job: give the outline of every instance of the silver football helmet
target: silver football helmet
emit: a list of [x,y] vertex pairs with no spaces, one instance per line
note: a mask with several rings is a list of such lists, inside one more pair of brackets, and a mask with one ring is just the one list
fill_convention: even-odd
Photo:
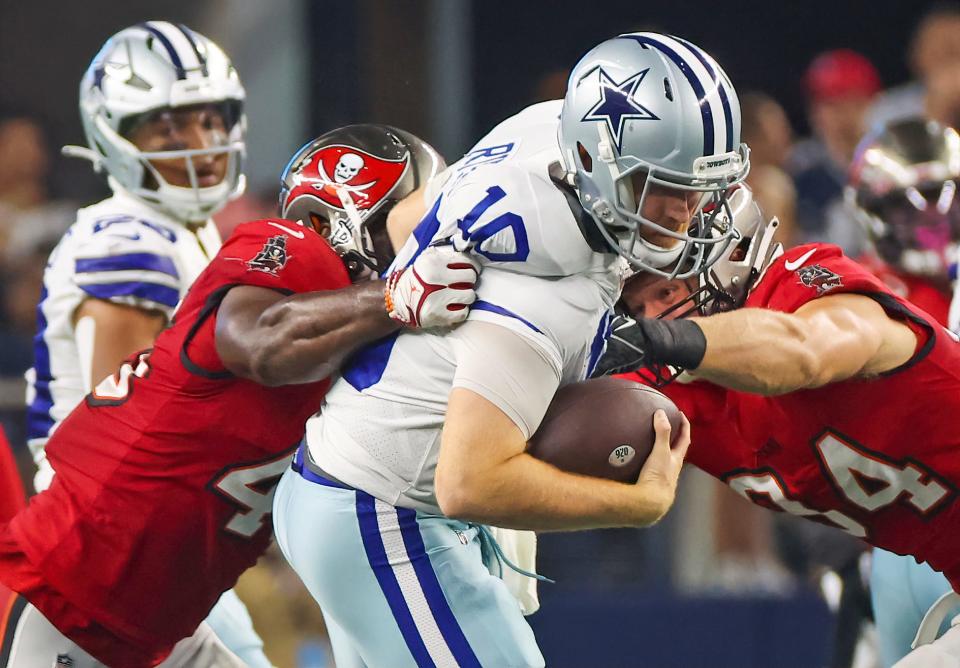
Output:
[[[150,21],[123,29],[108,39],[89,66],[80,84],[80,113],[89,149],[66,146],[65,153],[91,159],[98,170],[107,170],[113,188],[119,187],[176,218],[185,221],[202,221],[224,206],[227,201],[242,194],[245,185],[242,170],[246,122],[243,110],[245,92],[238,75],[226,54],[212,41],[182,25],[161,21]],[[223,116],[226,132],[216,145],[205,148],[143,152],[126,137],[137,122],[160,110],[213,104]],[[219,184],[204,187],[199,184],[194,159],[199,156],[228,154],[227,174]],[[165,181],[150,160],[184,159],[191,186],[175,186]]]
[[[713,58],[691,43],[676,37],[644,32],[625,34],[600,44],[584,56],[571,73],[561,115],[559,139],[568,176],[612,251],[624,256],[636,270],[682,279],[703,272],[736,239],[729,212],[724,216],[727,189],[743,180],[749,169],[749,150],[740,140],[740,109],[737,94],[729,79]],[[670,192],[685,199],[695,215],[686,227],[670,228],[642,214],[650,193]]]
[[960,135],[956,130],[929,119],[911,118],[876,127],[863,138],[853,159],[845,192],[846,201],[855,218],[865,230],[876,252],[884,262],[907,274],[924,277],[945,285],[949,282],[949,267],[955,260],[960,241],[960,197],[956,194],[960,181]]
[[699,289],[691,297],[700,314],[705,315],[736,309],[742,306],[754,284],[774,260],[783,253],[782,245],[775,241],[775,234],[779,226],[779,220],[775,217],[768,219],[755,201],[751,189],[745,184],[741,184],[728,194],[728,206],[722,215],[731,217],[726,223],[734,229],[736,241],[725,249],[710,267],[698,277]]

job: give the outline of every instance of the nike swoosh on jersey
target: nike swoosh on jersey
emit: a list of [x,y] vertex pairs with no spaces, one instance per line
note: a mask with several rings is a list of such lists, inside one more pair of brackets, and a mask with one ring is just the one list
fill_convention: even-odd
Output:
[[793,271],[799,268],[815,253],[817,249],[810,249],[810,250],[797,259],[792,261],[785,261],[784,266],[787,271]]
[[290,228],[278,223],[269,220],[267,224],[275,227],[287,233],[296,238],[301,239],[305,238],[303,231],[296,231]]

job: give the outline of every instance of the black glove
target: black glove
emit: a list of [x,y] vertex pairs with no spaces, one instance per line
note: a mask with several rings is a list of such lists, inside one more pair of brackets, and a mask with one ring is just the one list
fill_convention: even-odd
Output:
[[627,316],[619,315],[614,318],[611,324],[611,333],[604,353],[600,358],[591,377],[630,372],[644,366],[655,368],[669,366],[681,369],[695,369],[703,359],[706,349],[706,340],[701,328],[694,321],[684,319],[666,320],[643,318],[635,320]]
[[611,333],[606,342],[606,346],[591,375],[593,378],[633,371],[643,366],[645,353],[644,349],[645,339],[635,320],[626,315],[616,315],[611,322]]

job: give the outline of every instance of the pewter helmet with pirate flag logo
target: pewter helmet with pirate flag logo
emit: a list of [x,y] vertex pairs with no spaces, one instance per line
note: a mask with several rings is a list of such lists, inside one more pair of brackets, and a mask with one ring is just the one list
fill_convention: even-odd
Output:
[[361,124],[342,127],[327,133],[303,146],[286,166],[281,176],[280,211],[282,217],[310,224],[330,240],[331,244],[341,255],[352,277],[373,271],[380,274],[387,268],[395,255],[386,232],[387,214],[397,202],[423,185],[445,168],[444,160],[430,145],[410,133],[385,125]]
[[[647,32],[626,34],[602,43],[583,56],[570,75],[560,121],[559,139],[569,180],[612,250],[620,254],[637,270],[673,277],[688,277],[703,271],[736,239],[736,232],[728,223],[730,216],[717,216],[726,206],[726,189],[744,179],[749,169],[748,149],[740,140],[740,109],[737,95],[728,77],[712,57],[693,44],[676,37]],[[686,229],[671,229],[642,215],[650,189],[674,191],[688,199],[691,191],[701,193],[694,207],[696,214]]]

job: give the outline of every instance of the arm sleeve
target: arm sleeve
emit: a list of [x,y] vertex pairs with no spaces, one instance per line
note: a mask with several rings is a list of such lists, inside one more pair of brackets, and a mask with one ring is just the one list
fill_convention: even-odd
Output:
[[561,369],[538,347],[531,344],[529,340],[504,327],[490,323],[471,321],[460,326],[451,335],[457,368],[452,387],[461,387],[479,394],[502,410],[518,427],[527,440],[536,431],[560,383]]
[[175,261],[174,247],[171,241],[136,221],[117,223],[102,232],[93,235],[77,249],[74,265],[73,281],[82,291],[91,297],[125,305],[162,312],[169,318],[180,299],[182,291],[186,289]]

